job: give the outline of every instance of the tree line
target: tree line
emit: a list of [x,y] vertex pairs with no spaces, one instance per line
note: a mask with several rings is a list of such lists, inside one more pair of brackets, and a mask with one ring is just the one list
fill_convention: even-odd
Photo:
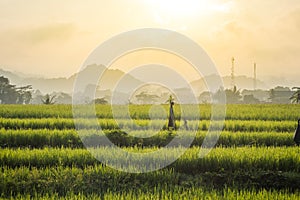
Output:
[[[21,86],[17,86],[10,83],[9,79],[3,76],[0,76],[0,104],[29,104],[33,98],[32,92],[33,92],[31,85]],[[254,104],[261,103],[267,103],[262,101],[255,97],[254,93],[260,90],[253,91],[249,91],[246,95],[242,96],[242,92],[235,87],[232,89],[226,89],[220,88],[217,92],[213,93],[207,92],[203,92],[199,97],[200,102],[205,103],[211,103],[211,99],[218,100],[221,93],[225,92],[226,98],[227,103],[233,104],[242,103]],[[293,103],[300,103],[300,87],[293,87],[291,91],[289,88],[279,87],[279,86],[275,88],[268,91],[269,95],[267,101],[274,103],[281,103],[289,101]],[[147,94],[146,91],[136,95],[138,102],[146,104],[151,104],[158,101],[159,96],[157,95]],[[56,95],[51,95],[47,94],[43,96],[39,94],[40,103],[45,104],[52,104],[56,103]],[[108,104],[108,100],[104,97],[102,98],[97,98],[93,100],[85,103]]]
[[32,87],[33,86],[29,85],[18,87],[15,85],[10,84],[10,83],[9,79],[4,77],[5,76],[1,76],[0,79],[0,100],[1,104],[29,104],[32,97]]

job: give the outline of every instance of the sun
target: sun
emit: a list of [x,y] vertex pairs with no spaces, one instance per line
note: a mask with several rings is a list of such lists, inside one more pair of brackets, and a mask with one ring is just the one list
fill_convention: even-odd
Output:
[[146,0],[147,4],[158,12],[166,16],[173,17],[181,17],[196,16],[194,15],[201,16],[210,15],[217,12],[228,12],[231,6],[231,5],[230,1],[226,1],[225,3],[218,0]]
[[174,15],[178,15],[178,14],[182,15],[186,15],[195,14],[196,11],[197,13],[197,7],[199,7],[200,1],[194,0],[183,1],[179,0],[163,0],[161,1],[157,1],[158,9],[167,13],[167,14]]

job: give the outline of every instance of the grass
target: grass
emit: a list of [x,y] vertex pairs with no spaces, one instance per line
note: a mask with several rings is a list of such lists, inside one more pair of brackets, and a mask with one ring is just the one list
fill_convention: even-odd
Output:
[[[151,113],[151,105],[130,105],[128,109],[132,120],[128,121],[126,111],[114,119],[109,105],[96,105],[97,121],[106,135],[102,135],[96,130],[100,128],[83,114],[78,120],[77,128],[82,130],[79,135],[75,129],[71,105],[0,105],[0,163],[1,167],[0,180],[0,198],[5,199],[200,199],[299,199],[300,171],[300,149],[294,145],[293,136],[300,110],[300,105],[228,105],[224,127],[215,147],[204,159],[198,157],[203,140],[215,136],[214,134],[206,135],[210,125],[210,105],[199,105],[201,121],[196,120],[195,110],[186,110],[189,129],[181,132],[165,130],[166,120],[160,113]],[[165,168],[150,173],[127,173],[116,170],[97,161],[82,144],[89,144],[88,149],[100,158],[106,158],[109,164],[115,161],[121,161],[128,164],[128,160],[136,158],[140,165],[131,164],[132,169],[137,171],[141,168],[147,169],[164,162],[168,158],[174,157],[173,152],[181,152],[181,147],[171,148],[149,157],[134,157],[129,152],[142,153],[158,151],[173,139],[179,135],[184,142],[191,136],[195,136],[190,148],[175,162]],[[98,146],[107,137],[127,153],[122,154],[107,146]],[[178,127],[182,124],[179,105],[175,106],[176,123]],[[123,107],[117,106],[113,109],[123,109]],[[168,107],[164,104],[163,108],[167,111]]]

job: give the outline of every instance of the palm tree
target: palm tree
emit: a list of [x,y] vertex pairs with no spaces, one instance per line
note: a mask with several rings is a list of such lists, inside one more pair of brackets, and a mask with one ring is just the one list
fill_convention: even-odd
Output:
[[292,103],[300,103],[300,87],[294,87],[291,89],[296,90],[290,98],[292,101]]
[[233,103],[233,104],[241,102],[240,101],[240,100],[242,97],[239,90],[238,90],[236,86],[235,85],[233,89],[226,89],[225,91],[227,103]]
[[43,98],[42,100],[43,104],[48,105],[50,105],[55,104],[54,97],[55,99],[56,95],[53,95],[52,97],[48,94],[46,94]]

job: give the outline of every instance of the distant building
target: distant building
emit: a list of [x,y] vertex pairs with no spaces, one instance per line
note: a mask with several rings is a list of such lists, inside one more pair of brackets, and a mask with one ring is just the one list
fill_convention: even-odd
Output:
[[294,92],[289,89],[291,88],[286,87],[278,86],[269,91],[269,95],[270,103],[279,104],[287,104],[291,103],[290,97],[291,97],[293,93]]

